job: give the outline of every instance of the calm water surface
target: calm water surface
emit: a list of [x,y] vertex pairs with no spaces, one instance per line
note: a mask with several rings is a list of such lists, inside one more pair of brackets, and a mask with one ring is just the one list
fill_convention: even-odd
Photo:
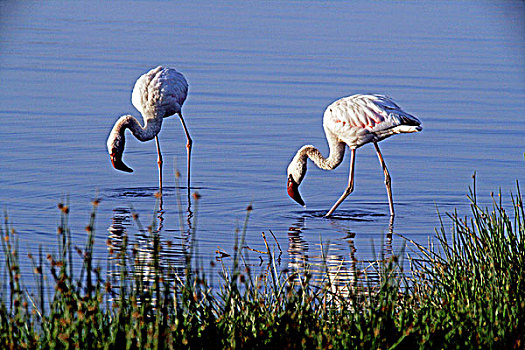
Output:
[[[287,164],[301,145],[314,144],[326,155],[328,151],[322,127],[323,108],[339,97],[361,92],[383,93],[394,97],[404,109],[422,119],[423,133],[395,136],[380,144],[392,177],[396,215],[393,231],[425,244],[440,222],[436,211],[468,213],[467,191],[476,170],[481,201],[490,203],[490,191],[514,192],[516,180],[525,180],[525,22],[523,2],[333,2],[195,2],[180,4],[173,2],[7,2],[0,3],[0,207],[7,212],[25,250],[36,252],[39,245],[50,252],[56,251],[57,201],[70,201],[72,237],[78,246],[84,243],[92,198],[101,198],[96,225],[96,257],[105,266],[108,239],[117,248],[123,231],[135,235],[140,228],[130,217],[134,210],[145,228],[153,221],[156,204],[157,169],[155,142],[141,143],[128,136],[124,160],[136,171],[130,175],[113,170],[104,143],[115,120],[125,112],[140,116],[131,104],[131,91],[137,77],[158,64],[172,65],[185,74],[191,86],[183,111],[194,142],[192,192],[198,192],[202,198],[188,208],[184,175],[177,189],[173,168],[185,175],[186,160],[185,137],[177,117],[165,120],[160,136],[165,162],[165,188],[160,219],[162,240],[174,242],[165,254],[167,263],[180,264],[184,242],[195,240],[202,262],[215,260],[217,250],[232,253],[235,231],[243,225],[247,205],[252,204],[246,239],[249,247],[265,251],[261,233],[266,232],[269,244],[282,249],[282,267],[303,268],[304,262],[319,263],[324,248],[329,265],[351,271],[350,261],[374,260],[381,251],[398,251],[405,241],[390,232],[387,200],[382,173],[373,147],[367,145],[357,151],[355,190],[330,220],[322,217],[343,191],[348,179],[348,156],[339,168],[328,173],[311,166],[301,189],[308,207],[304,210],[289,199],[285,190]],[[137,236],[136,242],[148,251],[148,238]],[[249,254],[257,262],[258,253]]]

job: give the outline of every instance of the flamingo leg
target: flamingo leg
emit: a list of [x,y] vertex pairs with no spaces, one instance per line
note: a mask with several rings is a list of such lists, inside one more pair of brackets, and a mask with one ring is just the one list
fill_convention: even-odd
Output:
[[162,170],[163,160],[159,143],[158,136],[155,136],[156,145],[157,149],[158,156],[157,160],[159,171],[159,192],[162,193]]
[[187,182],[188,194],[190,191],[190,172],[191,166],[190,168],[191,160],[191,154],[192,144],[193,142],[186,126],[181,112],[178,113],[178,114],[180,118],[183,128],[187,138],[187,146],[186,144],[187,152]]
[[351,151],[350,169],[349,174],[349,180],[348,185],[345,190],[341,196],[328,212],[325,216],[326,217],[330,216],[341,203],[353,192],[354,186],[354,172],[355,156],[356,150],[352,148]]
[[392,192],[391,187],[391,178],[381,153],[378,145],[377,142],[374,142],[374,146],[375,146],[378,157],[384,173],[385,179],[384,183],[385,183],[387,191],[389,201],[389,205],[391,216],[392,217],[394,217],[395,213],[394,212],[394,208]]

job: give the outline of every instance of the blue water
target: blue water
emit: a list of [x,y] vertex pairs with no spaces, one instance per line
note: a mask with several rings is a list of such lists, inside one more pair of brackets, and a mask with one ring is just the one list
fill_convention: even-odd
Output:
[[[245,243],[253,249],[266,250],[261,234],[265,231],[270,246],[282,248],[282,267],[296,267],[303,262],[318,263],[327,248],[329,263],[345,266],[354,259],[365,262],[376,259],[379,251],[399,251],[406,241],[390,233],[388,205],[382,172],[373,147],[366,145],[356,152],[355,190],[330,220],[322,217],[341,194],[348,180],[348,155],[338,169],[327,173],[311,165],[301,188],[308,209],[296,205],[286,194],[286,166],[302,144],[314,144],[326,155],[328,151],[322,127],[323,109],[337,98],[361,92],[384,93],[394,98],[406,111],[419,117],[425,127],[422,133],[394,136],[380,144],[392,177],[396,216],[392,231],[426,245],[440,221],[436,211],[468,213],[467,194],[475,171],[481,202],[490,203],[490,191],[515,192],[515,180],[525,180],[525,5],[521,2],[387,2],[205,2],[122,1],[106,2],[7,2],[0,2],[0,205],[8,214],[24,251],[56,251],[57,202],[67,200],[71,208],[70,223],[75,244],[84,245],[92,198],[102,199],[97,212],[95,257],[105,266],[108,239],[118,245],[115,231],[136,235],[140,228],[131,218],[131,211],[138,213],[144,228],[152,223],[156,206],[157,167],[155,142],[141,143],[128,136],[124,159],[136,171],[130,175],[113,170],[104,143],[115,120],[126,112],[139,116],[130,101],[133,84],[142,73],[160,64],[176,67],[189,80],[190,92],[182,111],[194,142],[191,192],[198,192],[202,197],[188,209],[185,184],[186,140],[178,118],[166,119],[159,137],[164,154],[165,170],[161,238],[175,243],[166,258],[178,262],[183,241],[196,241],[201,262],[215,260],[218,250],[232,253],[236,228],[241,230],[248,205],[253,204]],[[176,189],[174,167],[183,174]],[[259,254],[250,250],[249,255],[256,261]]]

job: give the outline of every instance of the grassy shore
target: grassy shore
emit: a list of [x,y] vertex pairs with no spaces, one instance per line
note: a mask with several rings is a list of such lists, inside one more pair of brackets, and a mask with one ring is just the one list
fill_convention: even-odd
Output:
[[[117,279],[102,275],[98,267],[93,266],[93,231],[97,201],[87,228],[87,243],[83,249],[73,249],[67,221],[69,207],[60,204],[62,219],[58,232],[60,254],[44,256],[41,250],[31,257],[38,289],[32,293],[22,290],[15,232],[6,221],[1,231],[3,250],[3,281],[0,305],[0,349],[36,348],[43,349],[182,349],[186,348],[309,349],[318,348],[341,349],[421,349],[477,348],[517,349],[525,347],[525,219],[522,198],[519,192],[512,197],[512,209],[503,209],[500,195],[495,199],[492,208],[482,208],[477,204],[475,192],[471,192],[471,215],[463,218],[456,213],[448,214],[444,221],[452,223],[453,229],[448,233],[443,222],[431,247],[423,247],[407,240],[407,244],[417,246],[417,253],[410,256],[410,271],[403,271],[402,253],[380,262],[379,279],[350,284],[343,295],[331,288],[330,277],[314,283],[307,272],[281,271],[273,260],[273,252],[268,250],[266,259],[270,260],[266,272],[254,276],[244,261],[244,240],[246,226],[240,230],[232,256],[232,266],[224,267],[219,288],[209,287],[206,277],[192,260],[191,248],[186,256],[186,267],[183,273],[177,273],[159,262],[160,243],[157,233],[150,229],[153,247],[146,279],[140,255],[124,241],[117,260],[120,275]],[[74,274],[73,254],[82,255],[83,267]],[[54,295],[45,298],[46,282],[54,285]],[[252,210],[248,207],[246,221]]]

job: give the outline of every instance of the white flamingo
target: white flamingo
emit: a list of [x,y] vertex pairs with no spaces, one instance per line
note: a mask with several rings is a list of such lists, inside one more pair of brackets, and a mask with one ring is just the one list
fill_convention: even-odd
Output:
[[113,165],[115,169],[127,172],[133,172],[122,160],[125,143],[125,130],[129,129],[138,140],[143,142],[155,138],[158,155],[157,161],[159,170],[159,190],[162,191],[162,166],[163,162],[158,137],[164,119],[175,114],[179,116],[187,138],[187,170],[188,192],[190,187],[190,165],[192,141],[182,116],[181,108],[187,96],[188,84],[183,75],[172,68],[159,66],[142,75],[136,82],[132,94],[132,103],[142,115],[144,122],[144,126],[132,115],[121,116],[114,125],[107,140],[107,147]]
[[417,132],[422,130],[421,122],[415,117],[403,111],[393,100],[386,96],[371,94],[366,95],[358,94],[339,99],[327,107],[324,113],[323,124],[330,151],[328,158],[323,157],[319,150],[311,145],[306,145],[300,148],[289,165],[287,171],[288,180],[287,189],[289,196],[304,207],[304,202],[299,193],[298,188],[304,178],[307,168],[307,158],[311,159],[319,168],[327,170],[335,169],[343,160],[345,149],[345,145],[349,147],[351,151],[349,182],[344,192],[325,216],[330,216],[336,209],[354,189],[354,166],[356,149],[368,143],[373,142],[384,173],[391,217],[395,215],[391,187],[391,179],[377,142],[397,133],[408,133]]

